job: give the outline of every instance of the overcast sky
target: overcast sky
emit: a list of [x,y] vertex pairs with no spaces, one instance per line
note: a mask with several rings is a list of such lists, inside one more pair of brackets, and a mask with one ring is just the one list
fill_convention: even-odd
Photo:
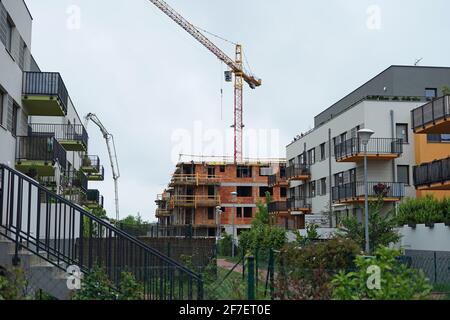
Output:
[[[221,145],[229,145],[230,126],[233,120],[233,86],[222,81],[224,66],[211,54],[147,0],[26,0],[34,20],[32,51],[42,71],[60,71],[80,116],[94,111],[115,136],[121,173],[119,188],[121,216],[140,213],[145,219],[154,220],[155,198],[164,189],[174,168],[173,159],[183,145],[183,152],[208,155],[231,154],[231,146],[222,152]],[[448,41],[450,1],[396,0],[377,1],[355,0],[322,0],[310,1],[288,0],[273,1],[263,0],[166,0],[193,24],[235,42],[242,43],[252,71],[263,80],[263,86],[255,91],[246,88],[244,121],[247,130],[259,139],[250,146],[248,142],[244,148],[254,157],[284,157],[284,147],[298,134],[312,128],[314,116],[389,66],[395,64],[411,65],[419,58],[424,58],[420,65],[450,66],[450,45]],[[106,180],[97,186],[105,196],[106,208],[110,216],[114,217],[114,191],[106,148],[99,131],[90,124],[90,154],[99,154],[106,170]],[[230,57],[234,55],[233,45],[211,37]],[[221,87],[225,94],[221,100]]]

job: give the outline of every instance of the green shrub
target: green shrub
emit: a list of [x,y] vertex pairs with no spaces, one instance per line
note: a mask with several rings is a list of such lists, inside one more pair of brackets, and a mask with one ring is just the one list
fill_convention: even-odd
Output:
[[220,240],[218,241],[217,246],[218,255],[221,256],[230,257],[232,253],[232,236],[228,234],[224,234]]
[[[358,256],[355,261],[356,267],[356,271],[352,272],[341,272],[333,277],[332,286],[333,298],[339,300],[403,300],[424,299],[429,297],[432,287],[424,275],[423,272],[408,268],[405,264],[400,263],[397,259],[400,255],[399,251],[381,247],[375,253],[375,257],[370,257]],[[376,287],[376,283],[369,279],[373,275],[369,270],[374,266],[378,267],[380,271],[380,277],[379,288]],[[369,284],[375,284],[369,288]]]
[[0,272],[0,300],[25,300],[30,298],[26,294],[26,287],[27,283],[24,270],[20,268],[13,268],[9,271],[2,269]]
[[436,223],[441,223],[449,218],[450,199],[439,200],[428,194],[427,196],[415,199],[411,199],[409,198],[405,200],[400,204],[397,217],[397,225],[402,226],[411,223],[417,224]]
[[323,242],[313,242],[303,246],[299,246],[295,244],[287,244],[281,251],[278,258],[279,269],[277,273],[275,284],[275,295],[277,299],[288,300],[331,299],[332,293],[330,283],[332,276],[342,270],[348,271],[354,268],[354,261],[356,257],[360,252],[358,244],[351,240],[342,238],[336,238]]

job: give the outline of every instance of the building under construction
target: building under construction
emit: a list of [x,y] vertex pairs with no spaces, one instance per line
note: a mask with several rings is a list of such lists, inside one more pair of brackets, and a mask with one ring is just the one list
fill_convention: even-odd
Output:
[[156,216],[159,220],[160,234],[165,232],[167,236],[180,236],[191,230],[193,236],[214,237],[220,233],[233,234],[237,236],[244,230],[250,228],[257,211],[257,206],[259,202],[265,203],[267,191],[271,196],[271,223],[287,229],[300,229],[304,227],[304,215],[291,215],[287,209],[278,208],[274,209],[278,203],[286,203],[287,191],[287,185],[285,173],[285,161],[281,160],[272,161],[246,161],[238,163],[223,161],[224,162],[191,161],[178,163],[167,189],[156,200],[157,205]]

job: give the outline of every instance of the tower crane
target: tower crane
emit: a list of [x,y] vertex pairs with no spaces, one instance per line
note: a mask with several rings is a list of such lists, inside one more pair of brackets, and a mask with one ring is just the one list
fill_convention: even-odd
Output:
[[118,222],[120,217],[119,214],[119,207],[118,184],[118,179],[120,178],[120,174],[117,156],[114,139],[114,136],[106,129],[102,123],[98,118],[96,114],[90,113],[85,116],[85,128],[87,128],[89,121],[91,121],[98,126],[104,138],[106,143],[110,161],[114,183],[115,191],[115,199],[116,221]]
[[172,8],[163,0],[148,0],[151,2],[204,46],[216,56],[216,57],[227,65],[235,76],[234,91],[234,123],[232,127],[234,128],[234,161],[238,162],[242,161],[243,155],[243,132],[244,128],[243,117],[243,93],[244,81],[248,84],[250,88],[254,89],[262,85],[262,80],[257,78],[254,76],[245,72],[243,65],[244,58],[242,45],[236,43],[235,60],[232,59],[228,56],[203,34],[201,31],[188,21]]

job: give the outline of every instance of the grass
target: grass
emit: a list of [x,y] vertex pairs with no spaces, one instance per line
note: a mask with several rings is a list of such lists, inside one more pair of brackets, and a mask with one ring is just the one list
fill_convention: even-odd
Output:
[[441,299],[439,300],[450,300],[450,284],[435,284],[433,288],[433,294],[437,294],[439,295]]

